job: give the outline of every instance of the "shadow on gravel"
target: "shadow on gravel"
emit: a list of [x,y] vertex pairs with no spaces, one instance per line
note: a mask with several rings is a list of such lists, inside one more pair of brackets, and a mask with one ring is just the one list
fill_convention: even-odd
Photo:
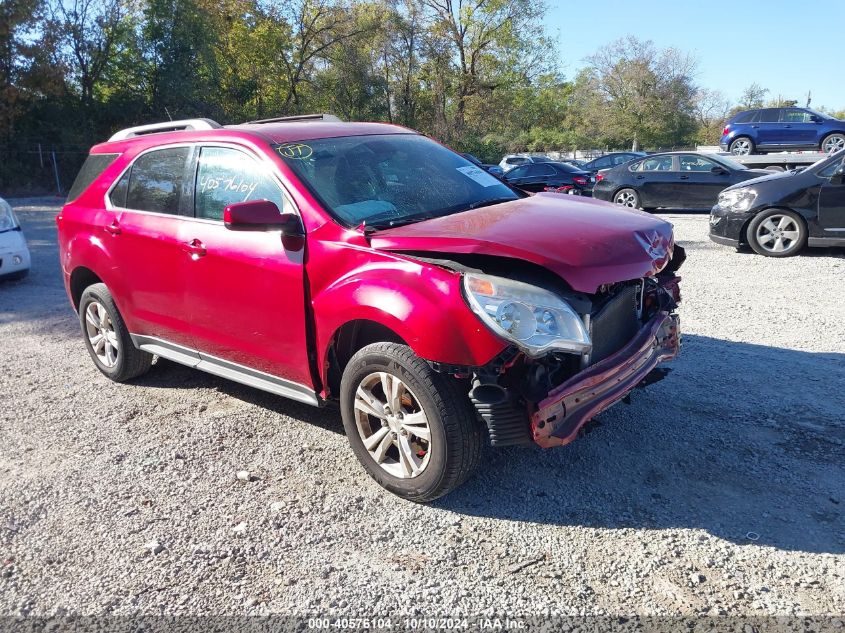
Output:
[[545,451],[528,447],[514,447],[489,451],[478,475],[454,493],[436,502],[436,506],[465,514],[515,521],[619,529],[704,529],[712,536],[740,543],[809,552],[845,553],[845,354],[806,353],[689,335],[685,339],[684,354],[667,380],[635,393],[631,405],[620,404],[596,418],[597,428],[569,446]]

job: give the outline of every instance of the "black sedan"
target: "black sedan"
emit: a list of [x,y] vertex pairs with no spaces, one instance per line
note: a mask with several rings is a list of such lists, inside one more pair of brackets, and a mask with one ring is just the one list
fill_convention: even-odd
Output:
[[729,158],[717,155],[705,155],[693,152],[674,152],[650,155],[598,174],[593,195],[599,199],[613,202],[627,207],[648,209],[660,207],[698,209],[710,208],[715,202],[719,193],[730,186],[771,172],[749,169]]
[[647,156],[646,152],[633,151],[628,152],[615,152],[609,153],[582,164],[581,168],[590,172],[594,175],[601,170],[610,169],[629,162],[635,159]]
[[507,172],[504,177],[507,183],[517,188],[530,192],[551,191],[576,195],[590,195],[592,191],[593,179],[589,173],[571,165],[558,162],[543,162],[519,166]]
[[744,182],[730,187],[719,194],[717,204],[712,208],[710,218],[710,237],[715,242],[738,247],[748,244],[755,252],[772,257],[784,257],[796,254],[805,246],[845,246],[845,149],[806,168],[773,174]]

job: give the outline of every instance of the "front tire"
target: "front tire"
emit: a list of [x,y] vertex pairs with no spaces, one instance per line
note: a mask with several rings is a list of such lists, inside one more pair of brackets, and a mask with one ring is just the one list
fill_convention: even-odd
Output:
[[97,368],[106,376],[116,382],[124,382],[146,373],[152,365],[153,355],[135,348],[125,324],[106,285],[98,282],[86,288],[81,297],[79,305],[79,317],[86,346]]
[[834,153],[845,148],[845,134],[839,133],[833,133],[824,138],[820,146],[822,152],[829,154]]
[[731,154],[741,156],[754,154],[756,149],[753,141],[747,137],[739,137],[732,141],[729,146],[729,150]]
[[617,204],[625,207],[639,209],[640,207],[640,198],[636,190],[629,188],[625,188],[618,191],[613,198],[613,202]]
[[484,435],[463,385],[456,380],[436,372],[407,346],[393,343],[376,343],[364,347],[351,358],[343,373],[340,389],[340,402],[344,427],[354,453],[368,474],[391,493],[415,502],[429,502],[454,490],[470,476],[480,461]]
[[807,228],[802,218],[793,211],[779,209],[770,209],[756,216],[749,224],[746,238],[752,249],[759,254],[771,257],[787,257],[797,254],[805,246],[807,239]]

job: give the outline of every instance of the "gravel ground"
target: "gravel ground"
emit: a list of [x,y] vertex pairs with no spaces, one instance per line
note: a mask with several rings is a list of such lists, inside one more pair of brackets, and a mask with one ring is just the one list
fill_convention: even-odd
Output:
[[0,287],[0,615],[111,614],[264,614],[411,615],[491,613],[525,615],[845,614],[845,354],[845,250],[818,250],[787,260],[770,259],[718,246],[707,240],[707,216],[668,214],[689,257],[682,270],[684,349],[670,377],[601,415],[596,430],[568,447],[546,451],[526,447],[489,451],[479,474],[457,492],[429,506],[413,505],[383,491],[363,473],[348,447],[337,412],[313,409],[164,361],[134,384],[114,385],[97,372],[87,354],[60,280],[55,237],[55,201],[13,200],[33,252],[34,270],[28,279]]

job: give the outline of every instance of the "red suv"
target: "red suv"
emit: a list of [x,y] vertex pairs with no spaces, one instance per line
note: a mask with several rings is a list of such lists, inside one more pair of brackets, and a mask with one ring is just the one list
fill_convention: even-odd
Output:
[[646,214],[595,201],[553,193],[529,195],[514,189],[433,140],[397,125],[343,122],[319,114],[223,127],[205,119],[130,128],[92,149],[57,220],[65,285],[80,319],[86,346],[98,369],[114,381],[127,381],[148,371],[155,355],[315,406],[337,401],[351,446],[366,471],[385,488],[412,501],[429,501],[458,487],[477,466],[485,441],[497,446],[533,442],[545,448],[569,443],[588,420],[636,387],[664,376],[657,363],[673,358],[679,350],[677,270],[684,251],[674,244],[671,224]]

